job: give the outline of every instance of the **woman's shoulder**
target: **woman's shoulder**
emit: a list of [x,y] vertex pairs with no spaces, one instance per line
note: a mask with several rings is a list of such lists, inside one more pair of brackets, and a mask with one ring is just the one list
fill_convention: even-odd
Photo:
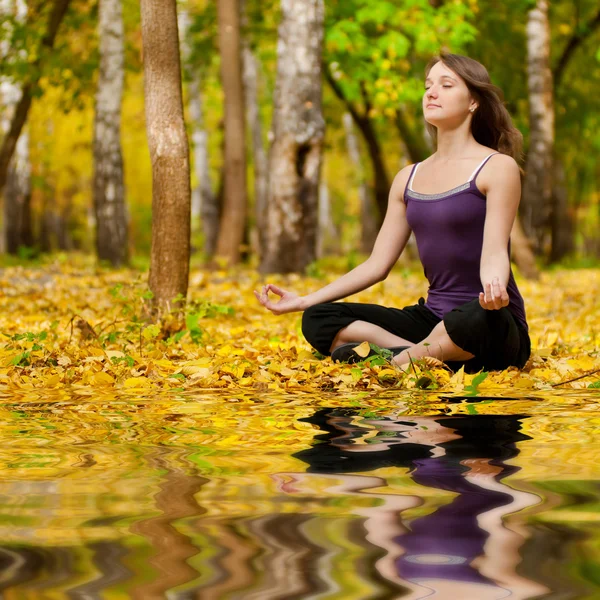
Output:
[[496,150],[490,149],[489,158],[481,173],[513,173],[520,174],[520,167],[516,160],[511,156],[503,153]]
[[405,187],[408,181],[413,170],[417,163],[413,163],[405,166],[395,175],[394,180],[392,186],[401,188]]

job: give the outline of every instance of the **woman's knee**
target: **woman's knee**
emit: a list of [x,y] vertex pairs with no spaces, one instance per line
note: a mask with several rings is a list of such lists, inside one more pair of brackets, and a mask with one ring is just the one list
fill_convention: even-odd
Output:
[[332,303],[322,303],[310,307],[304,311],[302,318],[302,332],[307,342],[314,348],[318,350],[321,354],[328,355],[329,351],[335,332],[329,332],[333,317],[332,310]]

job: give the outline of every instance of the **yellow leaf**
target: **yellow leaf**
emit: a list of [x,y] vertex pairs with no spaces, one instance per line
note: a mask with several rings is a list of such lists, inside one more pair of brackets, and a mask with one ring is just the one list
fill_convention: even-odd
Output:
[[358,356],[362,358],[366,358],[369,354],[371,349],[368,341],[364,341],[358,346],[353,349],[353,350]]
[[107,373],[102,371],[100,371],[93,374],[91,378],[93,384],[98,385],[113,385],[114,381],[113,377]]

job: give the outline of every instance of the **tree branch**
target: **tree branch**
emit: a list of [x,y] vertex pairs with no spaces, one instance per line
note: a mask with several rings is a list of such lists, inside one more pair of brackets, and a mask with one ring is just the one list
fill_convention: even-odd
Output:
[[600,25],[600,10],[593,19],[583,28],[578,28],[578,31],[571,37],[557,63],[553,71],[553,77],[554,87],[556,90],[559,86],[565,71],[566,67],[575,51],[589,38]]

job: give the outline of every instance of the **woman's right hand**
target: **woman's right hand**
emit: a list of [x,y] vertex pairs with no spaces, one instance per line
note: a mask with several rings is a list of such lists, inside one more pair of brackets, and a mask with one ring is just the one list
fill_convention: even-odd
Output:
[[[261,294],[254,289],[254,293],[260,303],[274,314],[279,315],[292,312],[303,311],[302,298],[296,294],[282,289],[272,284],[266,284],[262,289]],[[269,291],[281,297],[277,303],[272,302],[268,295]]]

